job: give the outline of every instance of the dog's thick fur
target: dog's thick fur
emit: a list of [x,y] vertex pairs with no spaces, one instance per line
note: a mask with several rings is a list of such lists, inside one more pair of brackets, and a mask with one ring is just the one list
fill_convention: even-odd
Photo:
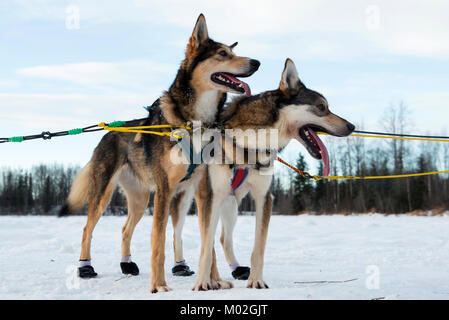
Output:
[[[121,133],[113,132],[105,135],[95,150],[91,159],[75,180],[66,204],[61,211],[62,215],[78,210],[88,202],[88,219],[83,231],[80,260],[91,260],[91,245],[92,233],[99,219],[109,203],[117,184],[121,186],[125,193],[128,205],[128,217],[122,231],[122,257],[130,256],[130,242],[135,227],[141,218],[148,204],[150,192],[154,191],[154,204],[152,238],[151,277],[151,292],[168,291],[164,271],[166,225],[170,210],[176,230],[178,224],[182,226],[182,220],[190,206],[196,184],[201,176],[202,168],[198,168],[188,181],[180,182],[186,174],[188,164],[174,164],[170,159],[170,152],[176,143],[169,139],[147,134]],[[210,81],[212,74],[219,72],[240,76],[249,76],[258,69],[259,62],[245,57],[235,56],[232,50],[233,46],[226,46],[209,38],[204,16],[200,15],[186,49],[186,56],[171,87],[163,95],[151,110],[148,120],[142,121],[139,125],[156,125],[160,124],[183,125],[188,121],[197,120],[208,126],[217,120],[217,115],[226,101],[226,92],[237,92],[231,88]],[[175,255],[177,261],[182,260],[182,251],[180,242],[175,236]]]
[[[267,129],[273,129],[277,130],[279,138],[276,145],[270,145],[264,157],[258,157],[256,163],[224,164],[209,164],[202,177],[196,195],[196,199],[199,211],[199,215],[202,244],[199,270],[194,290],[207,290],[219,287],[215,280],[220,278],[216,269],[214,246],[214,237],[218,220],[220,215],[224,226],[226,224],[232,242],[232,235],[238,204],[245,195],[249,192],[255,201],[256,207],[256,220],[255,241],[251,261],[251,270],[248,282],[248,288],[268,288],[263,279],[263,266],[265,246],[272,207],[273,198],[269,190],[272,180],[272,174],[261,174],[259,167],[266,165],[292,139],[297,139],[309,149],[307,143],[300,138],[299,129],[305,126],[313,126],[334,136],[347,136],[355,129],[352,124],[330,112],[325,98],[320,94],[305,87],[303,83],[299,80],[295,66],[291,60],[287,58],[279,89],[262,93],[248,98],[236,97],[221,115],[222,126],[227,129]],[[255,151],[258,147],[254,142],[249,140],[242,145],[235,138],[233,144],[222,143],[223,155],[228,158],[234,159],[236,149],[241,149],[245,152],[251,149]],[[235,192],[235,196],[230,194],[230,182],[234,166],[251,168],[245,181]],[[235,259],[235,257],[229,257],[227,261]]]

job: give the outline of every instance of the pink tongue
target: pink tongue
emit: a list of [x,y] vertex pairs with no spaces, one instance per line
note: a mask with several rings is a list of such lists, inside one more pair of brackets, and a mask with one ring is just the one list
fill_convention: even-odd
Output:
[[225,77],[234,82],[238,84],[242,84],[244,91],[246,96],[251,96],[251,90],[249,86],[244,82],[227,74],[223,74]]
[[321,151],[322,160],[324,165],[324,169],[323,176],[326,177],[329,175],[330,171],[329,161],[329,157],[327,149],[324,144],[315,132],[309,128],[307,128],[307,129],[309,133],[318,145]]
[[246,96],[249,97],[251,96],[251,90],[249,86],[249,85],[244,82],[240,82],[244,85],[243,86],[245,93]]

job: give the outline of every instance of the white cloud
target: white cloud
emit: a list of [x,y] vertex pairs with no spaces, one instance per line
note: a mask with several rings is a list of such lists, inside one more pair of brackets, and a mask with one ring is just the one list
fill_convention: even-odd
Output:
[[447,18],[447,13],[449,9],[449,2],[445,1],[418,1],[393,1],[386,3],[382,1],[379,5],[381,12],[381,21],[379,33],[373,32],[372,36],[382,46],[391,53],[403,55],[410,55],[436,57],[449,57],[449,43],[447,40],[449,36],[449,21]]
[[9,87],[16,86],[18,84],[17,81],[11,80],[0,80],[0,87],[4,87],[2,86]]
[[73,127],[86,126],[104,121],[127,120],[144,117],[148,114],[142,107],[152,104],[155,99],[159,96],[160,92],[152,92],[151,94],[145,95],[100,95],[78,94],[0,94],[0,118],[5,127],[14,128],[22,132],[28,129],[39,130],[45,129],[54,130],[65,130]]
[[[427,1],[409,0],[385,1],[387,0],[369,1],[351,0],[342,2],[326,0],[306,1],[271,1],[265,0],[251,1],[229,0],[224,3],[205,0],[180,1],[168,0],[161,2],[150,0],[135,0],[125,5],[123,1],[95,1],[79,0],[69,4],[78,5],[80,9],[81,25],[91,22],[142,23],[149,26],[156,25],[167,27],[177,26],[185,29],[189,33],[199,13],[203,12],[206,16],[212,36],[223,41],[228,41],[256,39],[260,41],[266,38],[276,37],[282,44],[282,38],[292,35],[308,35],[315,32],[316,36],[314,43],[297,42],[304,49],[323,55],[328,54],[335,44],[330,47],[328,38],[321,39],[320,32],[335,36],[336,42],[346,38],[370,40],[375,47],[388,53],[449,58],[449,20],[446,16],[449,9],[449,2],[442,0]],[[65,9],[68,3],[42,0],[16,0],[3,7],[8,14],[5,19],[12,17],[24,19],[65,20]],[[371,28],[367,25],[372,13],[366,9],[374,6],[378,9],[378,28]],[[363,49],[359,43],[350,44],[344,43],[347,53],[351,55]]]
[[66,81],[86,86],[96,86],[100,87],[109,86],[121,86],[124,88],[142,89],[147,90],[149,86],[158,86],[162,87],[167,80],[175,76],[177,66],[145,60],[133,60],[131,61],[109,63],[111,62],[90,62],[69,64],[37,66],[19,69],[18,74],[24,76]]

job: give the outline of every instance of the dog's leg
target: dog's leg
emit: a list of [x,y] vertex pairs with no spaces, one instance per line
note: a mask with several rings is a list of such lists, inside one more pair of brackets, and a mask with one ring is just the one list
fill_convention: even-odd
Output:
[[273,198],[270,192],[267,192],[265,196],[255,195],[256,209],[256,221],[255,242],[253,252],[251,258],[251,270],[247,287],[250,288],[256,288],[260,289],[268,287],[263,280],[263,272],[264,254],[266,243],[269,222],[270,220],[272,208],[272,202]]
[[191,207],[194,189],[195,188],[191,187],[186,190],[182,192],[175,195],[171,202],[170,207],[170,213],[174,230],[173,238],[174,254],[175,265],[172,269],[173,276],[190,276],[194,274],[194,273],[186,263],[183,256],[182,235],[182,231],[184,224],[186,215]]
[[139,275],[139,269],[136,263],[131,260],[131,255],[130,246],[131,240],[135,227],[142,217],[148,205],[149,197],[150,192],[142,187],[139,182],[133,174],[133,173],[128,170],[123,170],[119,177],[119,183],[126,195],[128,207],[128,216],[125,224],[122,229],[122,260],[120,264],[123,274]]
[[216,270],[212,271],[214,248],[214,237],[219,217],[217,210],[213,210],[214,205],[209,210],[208,200],[204,201],[197,200],[199,211],[200,229],[202,245],[201,246],[201,252],[199,264],[198,274],[194,288],[195,291],[214,289],[219,289],[219,286],[216,280],[212,282],[211,275],[212,275],[219,280],[219,276],[217,276],[218,271]]
[[232,275],[235,279],[242,280],[247,280],[249,276],[250,272],[250,268],[245,266],[240,266],[235,256],[233,248],[233,232],[237,218],[238,214],[238,202],[236,198],[229,196],[224,202],[222,206],[221,211],[222,230],[220,239],[225,255],[227,261],[232,271]]
[[182,178],[185,177],[188,165],[179,163],[173,163],[170,157],[170,152],[166,152],[164,156],[158,160],[159,166],[152,171],[155,179],[154,208],[153,216],[152,237],[151,278],[150,285],[152,293],[165,292],[170,290],[166,284],[164,267],[165,257],[165,248],[166,228],[168,220],[170,205],[173,197],[179,189],[179,184]]
[[172,195],[171,191],[166,180],[164,181],[159,181],[156,188],[154,196],[154,209],[153,216],[152,239],[151,276],[151,293],[164,292],[171,290],[167,285],[165,279],[164,263],[165,259],[165,246],[166,228],[168,220],[169,210],[169,205]]
[[229,185],[220,178],[220,172],[213,172],[218,175],[214,186],[219,192],[213,192],[211,184],[211,176],[210,171],[212,167],[208,167],[200,182],[195,196],[197,201],[200,229],[202,244],[198,274],[195,285],[193,289],[197,291],[202,290],[225,288],[232,288],[232,283],[226,281],[222,281],[214,264],[214,237],[220,213],[219,209],[224,199],[229,191]]
[[227,261],[229,265],[233,265],[238,264],[237,260],[234,254],[232,238],[233,232],[237,218],[238,212],[238,205],[236,200],[234,196],[230,196],[224,200],[222,207],[220,208],[222,225],[222,231],[220,239],[225,255]]
[[232,283],[233,282],[222,280],[219,274],[217,266],[215,249],[213,246],[212,251],[212,262],[210,278],[211,278],[212,287],[216,288],[217,287],[221,289],[230,289],[234,287]]
[[93,231],[98,221],[110,202],[114,190],[116,186],[115,177],[120,170],[100,170],[103,169],[108,169],[103,166],[99,166],[93,173],[93,179],[91,188],[92,192],[89,196],[88,211],[88,217],[87,222],[83,230],[80,259],[79,276],[82,278],[91,278],[97,276],[91,264],[91,243]]

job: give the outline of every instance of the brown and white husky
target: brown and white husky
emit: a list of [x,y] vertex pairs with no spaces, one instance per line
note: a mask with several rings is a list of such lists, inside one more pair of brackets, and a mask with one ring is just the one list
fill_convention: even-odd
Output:
[[[222,285],[215,262],[214,239],[218,220],[221,216],[223,224],[224,238],[231,242],[224,245],[228,262],[236,261],[232,251],[232,232],[236,219],[238,204],[247,193],[251,193],[256,205],[256,218],[255,241],[251,259],[251,269],[247,286],[251,288],[268,288],[263,278],[263,270],[264,254],[273,200],[270,190],[272,176],[266,169],[271,167],[278,152],[288,144],[291,139],[297,139],[313,157],[324,162],[324,175],[329,174],[329,157],[325,146],[316,133],[318,131],[341,137],[349,135],[355,128],[352,124],[330,112],[327,100],[318,92],[309,89],[300,81],[294,62],[287,58],[278,90],[268,91],[249,97],[237,97],[225,108],[220,116],[222,160],[215,163],[208,164],[198,186],[195,198],[198,206],[202,243],[199,267],[194,290],[219,289]],[[231,181],[235,168],[248,169],[246,178],[239,187],[231,192]],[[264,137],[264,144],[260,145],[255,137]],[[262,135],[247,134],[248,130],[255,130]],[[274,133],[278,139],[271,139]],[[251,162],[251,154],[255,156]],[[238,155],[240,151],[240,162]],[[226,250],[227,245],[231,247]]]

